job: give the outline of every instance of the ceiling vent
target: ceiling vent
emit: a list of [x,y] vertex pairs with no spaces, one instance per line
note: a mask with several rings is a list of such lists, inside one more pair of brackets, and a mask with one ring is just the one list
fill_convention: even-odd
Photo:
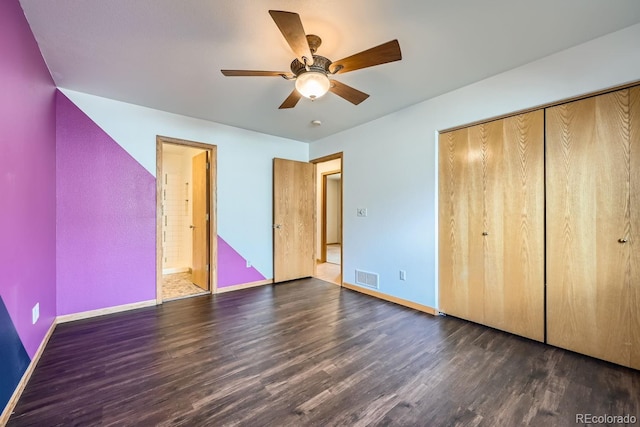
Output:
[[377,289],[379,288],[379,275],[375,273],[368,272],[355,269],[355,282],[356,284],[365,286]]

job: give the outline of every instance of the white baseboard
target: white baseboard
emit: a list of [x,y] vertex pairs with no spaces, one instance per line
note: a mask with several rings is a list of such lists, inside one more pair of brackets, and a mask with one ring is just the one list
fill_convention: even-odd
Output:
[[268,279],[264,280],[247,283],[229,286],[216,289],[215,294],[217,294],[229,292],[244,289],[272,284],[273,284],[273,279]]
[[10,417],[36,366],[55,328],[57,323],[55,318],[43,339],[35,354],[17,386],[0,416],[0,426],[4,426],[7,424]]
[[156,299],[117,306],[71,314],[59,316],[57,318],[57,323],[64,323],[89,318],[125,311],[157,305],[156,304]]

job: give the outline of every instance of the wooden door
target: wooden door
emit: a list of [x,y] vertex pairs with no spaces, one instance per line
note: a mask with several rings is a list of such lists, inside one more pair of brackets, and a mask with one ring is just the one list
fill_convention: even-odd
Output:
[[480,323],[484,323],[484,296],[483,225],[483,175],[483,153],[482,146],[468,134],[478,131],[479,127],[467,128],[441,134],[439,138],[439,304],[440,310],[447,314]]
[[484,201],[485,206],[484,245],[485,323],[490,326],[540,341],[544,341],[544,112],[540,110],[487,123],[479,135],[486,154]]
[[629,366],[631,356],[630,333],[631,310],[630,279],[630,245],[618,242],[628,236],[630,228],[629,204],[630,196],[629,90],[624,90],[548,108],[546,112],[547,168],[546,182],[547,194],[547,343],[623,365]]
[[630,334],[629,341],[631,348],[631,355],[630,366],[636,369],[640,369],[640,85],[630,89],[630,127],[629,132],[630,140],[630,227],[627,240],[631,257],[630,262],[630,279],[629,283],[630,297]]
[[192,282],[204,290],[209,290],[209,200],[208,169],[208,153],[206,151],[193,157],[192,162],[192,199],[193,197],[192,211]]
[[314,272],[314,244],[315,204],[314,165],[309,163],[280,159],[274,159],[273,168],[273,231],[274,253],[274,283],[312,276]]
[[439,275],[440,309],[445,313],[538,340],[544,340],[544,157],[544,114],[542,110],[505,119],[493,121],[440,135],[439,146]]

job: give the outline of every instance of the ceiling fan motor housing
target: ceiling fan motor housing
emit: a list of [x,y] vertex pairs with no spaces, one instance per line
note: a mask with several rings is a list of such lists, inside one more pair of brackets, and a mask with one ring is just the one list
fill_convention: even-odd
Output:
[[313,64],[308,66],[301,62],[297,59],[294,59],[291,64],[291,70],[296,77],[306,72],[317,72],[325,74],[330,74],[329,69],[332,63],[328,58],[321,56],[317,55],[313,55]]

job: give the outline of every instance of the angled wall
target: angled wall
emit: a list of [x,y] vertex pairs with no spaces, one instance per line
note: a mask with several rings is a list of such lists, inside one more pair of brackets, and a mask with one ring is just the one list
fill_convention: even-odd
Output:
[[56,138],[57,136],[56,179],[57,205],[56,211],[57,239],[57,315],[64,315],[155,299],[155,242],[156,222],[155,178],[65,96],[58,91]]
[[69,90],[61,89],[58,99],[57,151],[58,301],[58,316],[155,299],[155,178],[156,136],[159,135],[217,145],[217,152],[218,284],[220,288],[272,278],[272,190],[271,186],[272,158],[277,157],[299,160],[308,160],[308,144],[125,103]]
[[[56,313],[55,284],[55,87],[26,20],[18,0],[2,0],[0,4],[0,193],[3,197],[0,218],[0,408],[4,408],[54,320]],[[32,324],[32,308],[39,303],[39,319]]]

